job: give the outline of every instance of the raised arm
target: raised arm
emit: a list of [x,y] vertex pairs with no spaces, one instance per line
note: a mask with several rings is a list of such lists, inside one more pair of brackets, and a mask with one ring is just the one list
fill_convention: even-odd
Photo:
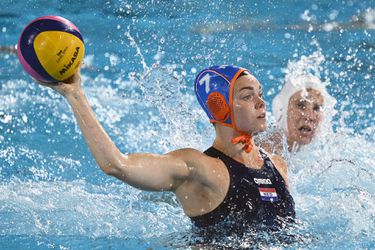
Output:
[[106,173],[116,177],[135,187],[146,190],[159,191],[174,191],[186,180],[193,175],[193,167],[189,166],[185,159],[188,154],[198,154],[198,151],[187,149],[174,152],[165,155],[143,154],[134,154],[126,155],[122,154],[100,124],[90,106],[81,86],[81,80],[79,72],[65,82],[61,82],[56,85],[50,85],[42,84],[52,88],[57,91],[65,97],[72,108],[74,114],[93,156],[100,167]]

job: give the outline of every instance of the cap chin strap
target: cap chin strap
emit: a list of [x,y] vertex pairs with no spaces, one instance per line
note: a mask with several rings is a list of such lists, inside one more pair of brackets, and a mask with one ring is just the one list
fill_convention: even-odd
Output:
[[220,124],[224,126],[231,127],[240,134],[240,135],[231,139],[231,143],[233,144],[237,144],[239,143],[244,144],[243,150],[247,153],[251,152],[251,151],[253,147],[252,139],[252,135],[242,131],[238,130],[234,124],[229,124],[215,120],[216,119],[211,119],[210,122],[212,123],[216,123]]
[[253,135],[235,130],[241,133],[241,135],[236,137],[231,140],[232,144],[234,144],[234,145],[239,143],[244,144],[243,150],[247,153],[250,153],[253,147],[252,140],[252,136]]
[[240,134],[239,136],[235,137],[230,141],[235,145],[239,143],[244,144],[243,148],[242,148],[246,153],[250,153],[253,148],[253,146],[252,139],[253,139],[252,135],[242,131],[238,130],[236,126],[235,126],[233,121],[231,124],[226,123],[213,119],[211,119],[210,122],[213,123],[217,123],[224,126],[233,128],[236,131]]

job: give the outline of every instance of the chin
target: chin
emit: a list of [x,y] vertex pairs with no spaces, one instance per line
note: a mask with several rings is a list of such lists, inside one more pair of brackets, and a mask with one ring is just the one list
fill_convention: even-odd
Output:
[[266,131],[266,126],[262,127],[260,130],[259,128],[259,132],[263,132]]
[[300,145],[306,145],[310,143],[311,143],[312,139],[313,138],[298,138],[300,139],[296,142]]
[[263,124],[259,126],[256,132],[262,132],[266,131],[267,127],[266,124]]

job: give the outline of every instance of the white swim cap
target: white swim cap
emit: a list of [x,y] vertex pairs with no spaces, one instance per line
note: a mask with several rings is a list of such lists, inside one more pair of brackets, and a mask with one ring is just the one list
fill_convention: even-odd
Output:
[[289,99],[296,93],[299,91],[306,91],[310,88],[318,91],[322,94],[324,98],[324,102],[326,102],[326,97],[330,97],[326,90],[326,85],[317,77],[312,75],[307,74],[303,75],[295,76],[288,75],[286,76],[285,83],[282,89],[278,95],[274,99],[272,103],[272,111],[276,121],[276,124],[286,132],[287,132],[287,112],[289,103]]

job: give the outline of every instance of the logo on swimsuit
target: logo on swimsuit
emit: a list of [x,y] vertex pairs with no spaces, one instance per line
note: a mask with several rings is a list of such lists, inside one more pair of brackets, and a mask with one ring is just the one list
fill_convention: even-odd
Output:
[[254,177],[254,181],[257,185],[264,184],[272,184],[271,180],[269,179],[255,178]]

